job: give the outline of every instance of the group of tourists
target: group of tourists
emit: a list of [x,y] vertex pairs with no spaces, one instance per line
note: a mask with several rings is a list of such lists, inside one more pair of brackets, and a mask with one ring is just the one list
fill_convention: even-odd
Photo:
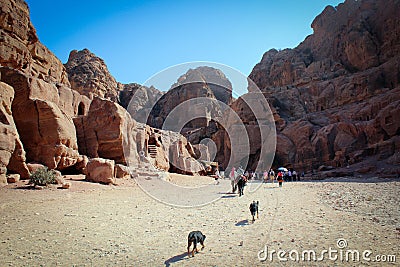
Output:
[[263,180],[265,183],[269,181],[270,180],[273,184],[276,179],[278,182],[280,187],[282,186],[283,182],[287,182],[300,181],[300,176],[304,177],[304,172],[300,175],[293,169],[280,168],[278,169],[276,175],[273,169],[271,168],[269,171],[265,170],[263,176]]
[[[261,174],[264,183],[270,182],[273,183],[277,181],[280,187],[282,187],[283,182],[287,182],[300,181],[300,178],[305,176],[303,171],[300,176],[293,168],[288,169],[284,168],[278,168],[276,173],[272,168],[268,171],[266,169],[263,173],[257,174],[256,172],[248,171],[244,172],[244,171],[240,166],[237,170],[233,166],[229,173],[229,178],[231,182],[232,189],[232,193],[235,193],[238,188],[239,190],[239,196],[243,195],[243,189],[246,184],[249,180],[255,180],[261,178]],[[218,180],[222,178],[222,176],[217,167],[213,176],[216,180],[216,184],[220,184]]]

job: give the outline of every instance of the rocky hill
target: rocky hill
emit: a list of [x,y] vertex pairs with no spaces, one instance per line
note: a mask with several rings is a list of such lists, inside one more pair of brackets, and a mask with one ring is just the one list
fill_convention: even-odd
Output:
[[[249,76],[265,94],[275,113],[275,118],[278,131],[278,139],[275,164],[290,166],[303,170],[309,170],[324,165],[336,167],[367,160],[372,157],[383,163],[398,164],[400,143],[400,41],[400,2],[396,0],[347,0],[336,7],[328,6],[312,23],[313,33],[294,49],[287,49],[280,51],[273,49],[265,53],[260,62],[253,69]],[[381,170],[375,163],[371,169],[395,175],[399,172],[398,168]],[[244,115],[247,111],[236,111]]]
[[171,89],[175,88],[181,85],[186,84],[198,82],[206,84],[210,89],[216,99],[226,104],[226,105],[230,105],[233,101],[232,94],[232,84],[222,71],[218,69],[212,67],[206,66],[201,66],[194,69],[189,69],[186,73],[179,77],[176,83],[171,86]]
[[71,84],[71,88],[92,99],[95,96],[99,96],[117,102],[119,93],[118,90],[118,84],[114,77],[110,73],[103,59],[96,56],[87,49],[84,49],[80,51],[75,50],[71,51],[67,63],[64,65],[68,74],[68,78]]
[[[148,125],[158,128],[162,128],[163,123],[173,110],[181,104],[191,106],[180,106],[187,111],[190,110],[190,117],[186,124],[182,125],[185,129],[182,131],[188,131],[208,126],[213,118],[221,116],[226,106],[232,103],[232,86],[230,82],[220,70],[206,66],[202,66],[194,69],[190,69],[184,74],[178,78],[176,83],[171,86],[170,90],[165,93],[156,103],[150,113],[147,122]],[[207,98],[211,100],[219,100],[217,101],[209,101],[205,102],[200,100],[202,98]],[[199,98],[199,102],[194,100]],[[180,117],[184,116],[182,113]]]
[[68,62],[64,65],[66,69],[71,86],[71,88],[77,91],[81,94],[93,99],[95,95],[115,102],[127,109],[129,108],[130,114],[134,114],[134,119],[141,121],[145,121],[145,117],[149,110],[154,104],[164,93],[153,87],[146,87],[136,83],[124,84],[117,82],[110,72],[104,60],[94,54],[87,49],[84,49],[80,51],[74,50],[70,52]]

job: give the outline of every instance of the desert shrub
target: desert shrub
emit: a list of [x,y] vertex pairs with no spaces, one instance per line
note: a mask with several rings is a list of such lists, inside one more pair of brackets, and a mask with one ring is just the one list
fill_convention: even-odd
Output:
[[46,167],[36,170],[30,177],[30,183],[34,185],[45,186],[49,184],[53,184],[56,183],[56,175],[54,171],[52,170],[48,170],[48,168]]

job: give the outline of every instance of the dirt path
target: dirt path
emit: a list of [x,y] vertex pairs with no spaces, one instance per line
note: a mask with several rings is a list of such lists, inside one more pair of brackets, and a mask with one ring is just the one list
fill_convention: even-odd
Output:
[[[244,197],[231,194],[221,194],[222,198],[208,205],[196,208],[179,208],[164,204],[152,198],[131,182],[125,181],[119,186],[104,186],[73,180],[71,190],[34,190],[16,189],[11,186],[0,189],[0,255],[0,266],[295,266],[397,266],[393,263],[378,264],[371,261],[350,262],[332,261],[325,255],[325,261],[303,261],[293,262],[286,253],[287,262],[279,261],[275,252],[272,256],[273,260],[259,261],[258,256],[264,257],[266,246],[269,254],[272,250],[298,251],[315,250],[318,257],[323,249],[338,249],[337,240],[343,238],[348,246],[342,250],[343,254],[348,249],[363,251],[372,250],[371,258],[379,254],[396,255],[397,265],[400,260],[400,181],[376,183],[372,180],[366,183],[344,181],[334,182],[304,182],[286,183],[281,189],[275,184],[264,184],[251,195],[246,187]],[[201,230],[206,236],[206,248],[189,260],[186,255],[187,235],[191,230]],[[260,200],[260,218],[252,224],[248,206],[252,200]],[[292,252],[291,257],[295,259],[296,253]],[[180,199],[191,197],[183,195]]]

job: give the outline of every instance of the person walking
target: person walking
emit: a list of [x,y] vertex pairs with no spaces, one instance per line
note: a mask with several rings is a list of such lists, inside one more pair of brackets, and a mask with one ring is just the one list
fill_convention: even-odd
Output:
[[214,174],[215,182],[216,180],[216,185],[220,184],[219,183],[219,179],[221,178],[218,168],[216,168],[216,170]]
[[232,193],[235,193],[236,189],[235,182],[235,167],[232,167],[232,169],[230,173],[229,177],[231,181],[232,191]]
[[282,187],[283,179],[283,175],[281,171],[279,173],[278,171],[277,180],[279,184],[279,187]]
[[272,168],[271,168],[269,172],[269,177],[272,183],[274,183],[275,177],[275,173]]
[[297,173],[294,169],[292,173],[293,179],[295,181],[297,181]]
[[266,184],[268,180],[268,173],[266,169],[263,174],[263,180]]

